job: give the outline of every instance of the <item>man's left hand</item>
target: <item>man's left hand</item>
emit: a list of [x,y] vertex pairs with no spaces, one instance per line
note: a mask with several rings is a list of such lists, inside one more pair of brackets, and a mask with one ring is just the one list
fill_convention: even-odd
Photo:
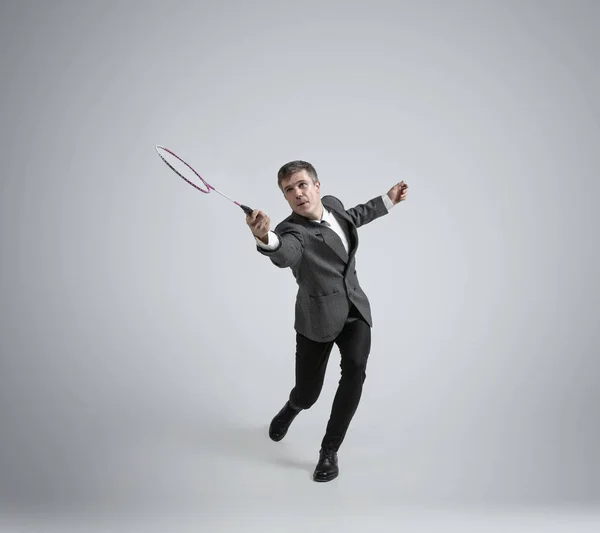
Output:
[[403,180],[392,187],[388,192],[388,196],[394,205],[400,202],[405,200],[408,194],[408,186]]

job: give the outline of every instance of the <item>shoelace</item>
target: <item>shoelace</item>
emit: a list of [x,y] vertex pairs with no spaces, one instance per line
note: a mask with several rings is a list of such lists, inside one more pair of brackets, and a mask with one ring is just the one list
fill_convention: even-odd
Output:
[[322,449],[321,452],[322,456],[325,458],[329,459],[330,461],[334,461],[335,457],[335,451],[332,449]]

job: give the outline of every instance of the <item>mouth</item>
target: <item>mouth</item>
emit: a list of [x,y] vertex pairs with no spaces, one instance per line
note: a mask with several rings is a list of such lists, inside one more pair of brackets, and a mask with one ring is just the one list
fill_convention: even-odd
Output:
[[308,201],[304,201],[302,202],[297,204],[297,207],[300,207],[305,205],[308,204]]

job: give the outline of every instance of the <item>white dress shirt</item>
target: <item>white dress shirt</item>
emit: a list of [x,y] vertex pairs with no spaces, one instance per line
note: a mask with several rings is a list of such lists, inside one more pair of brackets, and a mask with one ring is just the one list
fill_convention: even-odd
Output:
[[[345,248],[347,253],[349,253],[349,242],[348,237],[336,218],[330,211],[323,207],[323,214],[321,220],[311,220],[312,223],[319,224],[323,221],[327,222],[330,226],[332,230],[336,232],[340,238]],[[279,238],[273,231],[269,231],[268,236],[268,243],[266,244],[256,237],[255,238],[257,244],[262,248],[270,250],[276,249],[279,244]],[[388,211],[389,212],[394,205],[387,193],[382,195],[382,199]]]

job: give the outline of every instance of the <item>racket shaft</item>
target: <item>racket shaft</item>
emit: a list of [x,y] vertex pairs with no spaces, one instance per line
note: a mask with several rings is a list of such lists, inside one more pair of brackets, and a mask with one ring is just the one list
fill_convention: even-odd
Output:
[[236,203],[235,200],[234,200],[222,192],[211,185],[210,188],[216,192],[220,194],[224,197],[233,202]]
[[253,209],[234,200],[217,189],[214,186],[210,185],[210,188],[221,195],[240,207],[248,216],[252,213]]

